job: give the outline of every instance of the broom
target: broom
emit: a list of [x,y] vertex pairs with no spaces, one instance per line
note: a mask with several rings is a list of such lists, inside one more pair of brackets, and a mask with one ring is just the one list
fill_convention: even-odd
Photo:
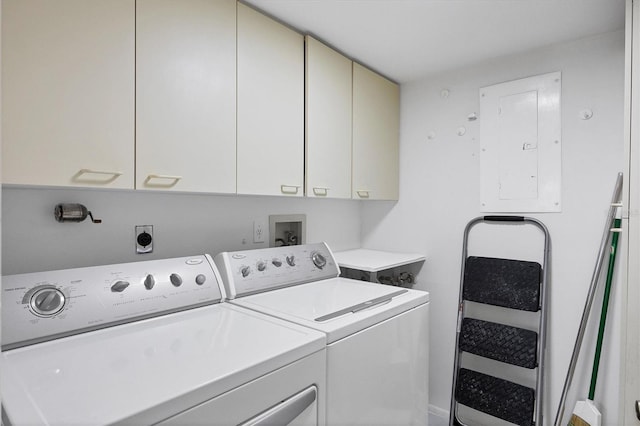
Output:
[[616,255],[621,222],[620,218],[614,219],[614,226],[611,232],[613,232],[606,280],[606,284],[603,297],[602,307],[592,372],[588,399],[584,401],[578,401],[575,406],[572,416],[568,424],[570,426],[601,426],[601,414],[593,402],[594,398],[598,372],[607,314]]

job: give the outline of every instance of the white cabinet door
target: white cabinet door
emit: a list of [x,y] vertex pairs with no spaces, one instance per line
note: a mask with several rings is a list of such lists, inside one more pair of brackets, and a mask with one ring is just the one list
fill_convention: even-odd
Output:
[[306,104],[305,115],[305,147],[306,195],[310,197],[339,198],[351,198],[351,157],[352,109],[352,61],[311,37],[306,36],[305,73],[305,100]]
[[134,158],[134,0],[3,0],[2,5],[2,182],[9,184],[133,188]]
[[236,0],[137,0],[136,19],[136,188],[204,192],[235,193],[236,153],[235,135],[236,83]]
[[398,85],[354,62],[353,72],[353,199],[361,199],[398,200],[399,146],[399,89]]
[[238,69],[237,96],[237,192],[243,194],[303,196],[304,142],[304,43],[303,36],[248,7],[238,2],[238,20],[237,63]]

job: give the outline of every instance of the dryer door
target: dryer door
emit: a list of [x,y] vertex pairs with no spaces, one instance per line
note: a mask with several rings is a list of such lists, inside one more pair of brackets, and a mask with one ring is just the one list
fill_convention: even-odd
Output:
[[247,426],[286,426],[324,426],[326,411],[326,351],[324,349],[300,360],[251,381],[156,424],[156,426],[228,426],[232,425]]

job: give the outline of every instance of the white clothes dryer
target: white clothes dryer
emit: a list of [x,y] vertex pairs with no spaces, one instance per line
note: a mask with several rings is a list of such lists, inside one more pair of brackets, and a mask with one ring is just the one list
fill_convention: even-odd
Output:
[[324,425],[325,349],[326,336],[320,332],[224,303],[224,292],[212,259],[203,255],[190,257],[7,276],[2,280],[2,354],[0,358],[3,419],[4,425],[196,425],[264,425],[269,424]]
[[222,253],[214,257],[222,276],[230,303],[323,332],[327,337],[327,425],[426,425],[428,420],[428,316],[429,296],[427,292],[340,278],[338,266],[328,246],[323,243]]

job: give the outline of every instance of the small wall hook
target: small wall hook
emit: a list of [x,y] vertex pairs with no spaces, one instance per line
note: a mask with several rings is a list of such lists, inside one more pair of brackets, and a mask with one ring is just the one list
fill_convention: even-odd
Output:
[[582,120],[588,120],[592,118],[593,116],[593,111],[590,109],[585,109],[581,111],[580,111],[579,115]]

